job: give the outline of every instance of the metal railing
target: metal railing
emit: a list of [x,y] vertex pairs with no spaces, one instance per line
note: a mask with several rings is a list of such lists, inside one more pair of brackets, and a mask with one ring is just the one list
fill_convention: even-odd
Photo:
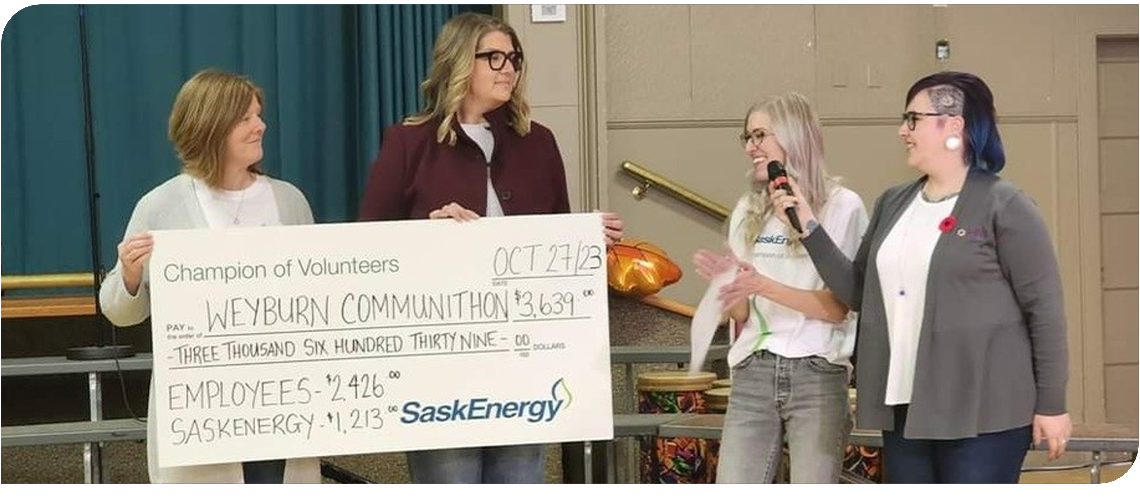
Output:
[[676,182],[630,161],[622,161],[621,167],[622,172],[632,177],[640,183],[630,192],[638,200],[642,199],[651,188],[655,188],[715,218],[719,221],[724,221],[730,213],[728,208],[688,189]]
[[84,273],[67,273],[45,274],[12,275],[0,276],[0,289],[4,290],[17,289],[67,288],[72,287],[94,287],[94,277],[91,272]]

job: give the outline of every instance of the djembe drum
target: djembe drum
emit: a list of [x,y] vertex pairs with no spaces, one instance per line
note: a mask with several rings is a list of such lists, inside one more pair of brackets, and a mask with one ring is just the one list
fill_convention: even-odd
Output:
[[[715,483],[716,457],[719,441],[688,437],[667,438],[659,437],[641,437],[640,442],[640,478],[642,483]],[[692,375],[679,371],[660,371],[640,374],[637,381],[638,413],[707,413],[704,391],[710,389],[716,374],[703,372]]]

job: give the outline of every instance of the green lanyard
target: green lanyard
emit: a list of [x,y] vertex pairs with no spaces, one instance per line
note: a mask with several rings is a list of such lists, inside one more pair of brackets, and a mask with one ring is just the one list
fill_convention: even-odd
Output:
[[758,320],[760,331],[761,333],[752,349],[754,351],[759,351],[771,333],[768,327],[766,320],[756,304],[756,297],[749,297],[749,303],[753,312]]

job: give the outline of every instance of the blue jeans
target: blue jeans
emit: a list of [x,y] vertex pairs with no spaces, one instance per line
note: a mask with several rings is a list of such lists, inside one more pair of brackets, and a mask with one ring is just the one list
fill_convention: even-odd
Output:
[[1022,464],[1029,448],[1032,437],[1031,426],[991,433],[981,434],[976,437],[951,440],[936,440],[908,439],[903,437],[908,405],[895,407],[895,431],[883,431],[884,479],[891,483],[1018,483]]
[[717,483],[769,483],[773,481],[783,455],[783,444],[786,436],[791,460],[791,482],[796,483],[837,483],[840,475],[846,439],[852,425],[849,413],[846,367],[832,364],[820,357],[787,358],[765,351],[754,354],[733,368],[733,383],[722,436],[717,475]]
[[287,460],[281,459],[279,460],[256,461],[242,462],[244,483],[249,484],[280,484],[284,483],[284,474]]
[[505,484],[539,484],[544,482],[545,470],[545,444],[540,444],[491,447],[448,449],[408,452],[407,457],[413,483],[452,484],[473,484],[482,483]]

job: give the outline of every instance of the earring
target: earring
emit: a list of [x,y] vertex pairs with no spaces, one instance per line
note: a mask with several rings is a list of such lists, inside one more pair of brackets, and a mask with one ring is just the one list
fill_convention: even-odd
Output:
[[945,143],[945,147],[949,150],[953,151],[958,149],[962,146],[962,141],[960,137],[956,136],[951,136],[946,139]]

